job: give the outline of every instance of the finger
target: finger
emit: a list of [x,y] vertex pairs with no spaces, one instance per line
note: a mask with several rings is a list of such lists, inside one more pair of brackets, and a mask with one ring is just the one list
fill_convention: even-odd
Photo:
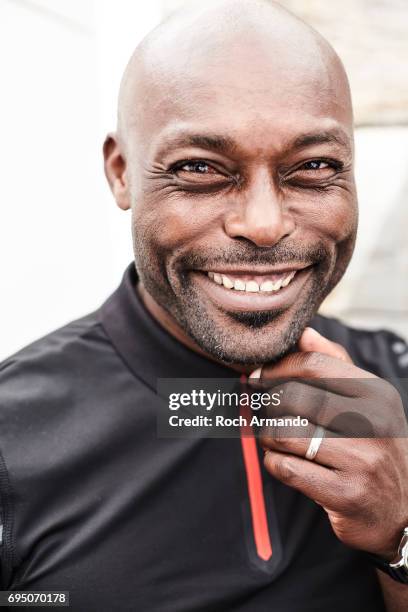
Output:
[[[347,398],[373,397],[378,396],[378,391],[387,384],[381,379],[352,365],[334,359],[320,353],[297,353],[286,357],[277,364],[264,366],[261,371],[255,370],[248,379],[248,383],[252,388],[268,390],[275,389],[279,392],[286,387],[304,386],[327,393],[332,392],[340,396]],[[328,373],[331,367],[331,374],[337,374],[330,377],[323,375]],[[303,377],[302,373],[310,375]],[[293,398],[294,393],[288,395]],[[335,364],[330,363],[335,360]]]
[[[333,389],[339,379],[352,379],[357,380],[361,379],[376,378],[374,375],[357,367],[351,363],[339,360],[340,359],[318,352],[298,352],[287,355],[275,364],[267,364],[262,367],[261,374],[259,368],[252,373],[247,381],[250,383],[258,381],[292,378],[300,378],[317,380],[322,379],[331,379]],[[343,382],[343,391],[347,385]]]
[[[305,459],[305,457],[313,438],[316,433],[316,425],[310,422],[307,426],[301,427],[265,427],[262,431],[260,437],[260,443],[264,450],[272,450],[279,453],[284,453],[297,456]],[[350,462],[350,456],[347,450],[347,440],[338,437],[332,432],[325,430],[318,450],[314,460],[318,464],[331,468],[340,469],[346,468]]]
[[[344,362],[352,364],[352,360],[345,348],[341,345],[327,339],[311,327],[306,327],[299,341],[298,346],[301,353],[321,353]],[[260,366],[249,375],[249,379],[260,379],[263,373],[264,366]]]
[[299,341],[298,346],[301,352],[317,352],[322,353],[348,363],[353,363],[351,357],[343,346],[328,339],[323,336],[311,327],[306,327]]
[[[265,409],[265,415],[269,418],[276,418],[285,415],[302,418],[328,429],[343,437],[372,437],[375,432],[383,431],[383,426],[391,417],[383,408],[384,404],[381,400],[381,394],[369,398],[363,397],[356,399],[342,396],[317,386],[310,385],[298,379],[279,385],[279,404],[269,404]],[[346,383],[351,379],[340,379],[337,383]]]
[[266,451],[264,459],[264,464],[267,471],[278,480],[302,493],[324,507],[333,510],[342,510],[341,481],[339,474],[335,471],[311,461],[300,458],[298,456],[285,454],[272,451]]
[[[298,415],[304,417],[321,425],[328,425],[319,421],[325,417],[326,413],[334,414],[346,406],[346,398],[330,391],[323,386],[319,386],[311,384],[307,381],[298,379],[294,379],[279,385],[279,403],[269,405],[266,409],[267,415],[287,413],[291,415]],[[273,390],[276,396],[276,390],[274,386]]]

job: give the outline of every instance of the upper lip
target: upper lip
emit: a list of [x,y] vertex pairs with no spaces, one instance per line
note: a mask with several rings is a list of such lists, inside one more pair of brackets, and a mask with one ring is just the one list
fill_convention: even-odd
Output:
[[205,272],[212,272],[220,274],[245,274],[262,276],[264,275],[289,273],[293,271],[299,271],[311,266],[313,264],[288,264],[284,266],[259,268],[253,267],[218,267],[203,269],[200,271]]

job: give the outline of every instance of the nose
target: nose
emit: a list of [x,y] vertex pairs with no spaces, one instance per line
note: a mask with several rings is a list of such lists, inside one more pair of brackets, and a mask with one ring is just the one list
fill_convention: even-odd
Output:
[[284,209],[283,197],[273,179],[269,170],[265,168],[257,172],[257,176],[253,178],[247,188],[243,187],[239,194],[235,193],[236,200],[229,210],[225,218],[224,227],[226,233],[230,238],[245,239],[260,247],[270,247],[276,244],[283,238],[291,234],[294,229],[294,221],[290,212]]

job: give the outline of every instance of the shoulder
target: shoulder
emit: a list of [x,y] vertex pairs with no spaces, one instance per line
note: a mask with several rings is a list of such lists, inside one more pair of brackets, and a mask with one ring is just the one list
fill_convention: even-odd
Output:
[[317,315],[312,321],[311,326],[331,340],[340,344],[346,348],[356,365],[373,373],[379,377],[408,377],[408,345],[405,340],[393,332],[385,329],[370,330],[354,328],[335,319]]
[[29,405],[33,407],[36,403],[57,399],[61,401],[66,394],[72,393],[76,381],[86,379],[87,375],[92,376],[93,365],[98,361],[98,357],[111,350],[110,342],[98,320],[97,313],[93,313],[78,320],[74,321],[36,341],[5,360],[0,365],[0,422],[17,404],[22,408]]
[[83,338],[90,338],[104,335],[102,328],[99,322],[98,310],[81,318],[73,321],[55,330],[26,346],[0,363],[0,372],[4,372],[9,367],[13,364],[24,363],[40,359],[49,356],[55,356],[59,354],[66,354]]

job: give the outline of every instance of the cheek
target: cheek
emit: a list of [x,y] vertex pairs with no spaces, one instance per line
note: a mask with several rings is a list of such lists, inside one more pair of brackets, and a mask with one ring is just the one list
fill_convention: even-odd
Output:
[[300,227],[309,228],[313,233],[317,234],[325,241],[329,241],[336,244],[343,243],[348,240],[353,241],[357,230],[358,216],[358,212],[356,196],[352,192],[345,195],[341,194],[334,194],[320,195],[316,196],[303,207],[303,210],[297,209],[296,213]]
[[181,248],[185,248],[203,238],[208,239],[220,220],[216,205],[212,202],[197,202],[197,198],[184,198],[172,196],[163,197],[163,200],[159,197],[147,198],[141,203],[135,206],[133,216],[133,223],[135,234],[143,240],[148,242],[161,251],[171,252]]

